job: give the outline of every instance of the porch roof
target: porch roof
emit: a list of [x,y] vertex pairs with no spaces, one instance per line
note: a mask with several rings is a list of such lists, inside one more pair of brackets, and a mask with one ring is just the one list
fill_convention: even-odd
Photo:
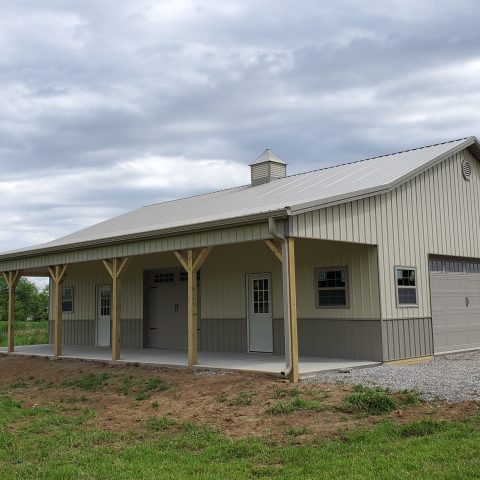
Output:
[[261,185],[248,185],[202,195],[156,204],[140,208],[47,243],[0,254],[0,260],[20,258],[54,251],[113,243],[157,235],[167,235],[185,231],[257,220],[273,216],[285,216],[360,197],[382,193],[395,187],[436,163],[465,148],[469,148],[473,155],[480,160],[480,145],[474,136],[345,164],[286,177]]

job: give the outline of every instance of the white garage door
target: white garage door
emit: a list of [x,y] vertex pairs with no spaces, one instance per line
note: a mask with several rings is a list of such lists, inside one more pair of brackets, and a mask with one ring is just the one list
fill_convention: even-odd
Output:
[[448,258],[441,259],[431,258],[430,263],[430,279],[434,351],[436,353],[480,347],[480,262],[459,260]]

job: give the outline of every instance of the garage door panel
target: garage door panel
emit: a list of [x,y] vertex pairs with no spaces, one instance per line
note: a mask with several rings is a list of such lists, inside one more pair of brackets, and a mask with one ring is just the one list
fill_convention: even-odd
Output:
[[462,272],[454,273],[436,273],[430,275],[432,313],[432,321],[434,348],[434,353],[479,347],[480,343],[480,275]]

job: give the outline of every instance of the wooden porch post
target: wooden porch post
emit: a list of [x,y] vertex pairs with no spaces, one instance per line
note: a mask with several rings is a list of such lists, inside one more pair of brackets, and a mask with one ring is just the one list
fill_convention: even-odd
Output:
[[4,278],[8,288],[8,319],[7,342],[7,349],[8,353],[14,352],[14,333],[15,311],[15,293],[17,284],[21,277],[21,271],[17,270],[15,271],[1,272]]
[[192,249],[187,250],[186,255],[180,251],[174,251],[175,255],[187,273],[188,303],[188,366],[191,368],[198,363],[198,332],[197,292],[197,273],[210,253],[211,247],[201,249],[194,259],[194,253]]
[[54,291],[54,357],[58,357],[62,355],[62,286],[64,277],[68,267],[66,263],[65,265],[59,265],[48,267],[49,272],[55,286]]
[[291,363],[291,369],[289,379],[293,382],[298,382],[299,378],[298,342],[297,309],[296,292],[295,259],[295,245],[294,238],[289,237],[283,240],[287,242],[286,248],[288,261],[286,265],[282,253],[281,248],[271,240],[264,241],[268,247],[273,253],[282,263],[282,269],[288,269],[288,284],[284,289],[287,293],[289,301],[290,339]]
[[287,238],[288,246],[288,259],[289,281],[288,292],[289,290],[290,308],[290,324],[291,346],[291,352],[292,368],[289,379],[293,382],[298,382],[299,378],[298,342],[297,311],[296,288],[295,254],[295,245],[294,238],[290,237]]
[[111,260],[104,260],[102,261],[112,279],[112,307],[111,311],[112,323],[112,338],[111,342],[112,354],[112,362],[120,359],[121,326],[120,321],[121,298],[120,287],[120,277],[125,270],[129,260],[128,256],[123,258],[115,258]]

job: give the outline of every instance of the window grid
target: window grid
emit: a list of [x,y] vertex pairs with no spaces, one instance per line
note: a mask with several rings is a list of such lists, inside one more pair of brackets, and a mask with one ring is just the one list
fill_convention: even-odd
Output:
[[268,314],[270,309],[269,292],[269,281],[268,277],[263,279],[253,279],[253,313],[263,313]]
[[326,269],[316,269],[316,276],[317,307],[347,307],[347,273],[346,268],[333,267]]
[[471,273],[476,274],[480,273],[480,262],[473,260],[459,260],[437,259],[429,259],[429,268],[430,272],[436,273],[440,273],[444,272],[449,273]]
[[73,287],[63,287],[62,292],[62,312],[65,313],[72,313],[73,311]]
[[397,294],[397,302],[398,306],[417,306],[417,296],[416,273],[416,268],[398,267],[395,270]]
[[476,262],[466,262],[465,265],[465,271],[468,273],[480,273],[480,263]]
[[463,262],[459,261],[447,260],[444,261],[445,270],[446,272],[455,273],[461,273],[464,271],[463,266]]
[[443,261],[440,259],[431,259],[429,262],[429,268],[431,272],[443,272]]
[[103,316],[110,316],[111,314],[111,296],[109,291],[107,290],[101,290],[100,293],[100,315]]
[[169,283],[174,282],[175,278],[174,273],[170,272],[168,273],[158,273],[154,275],[154,283]]

